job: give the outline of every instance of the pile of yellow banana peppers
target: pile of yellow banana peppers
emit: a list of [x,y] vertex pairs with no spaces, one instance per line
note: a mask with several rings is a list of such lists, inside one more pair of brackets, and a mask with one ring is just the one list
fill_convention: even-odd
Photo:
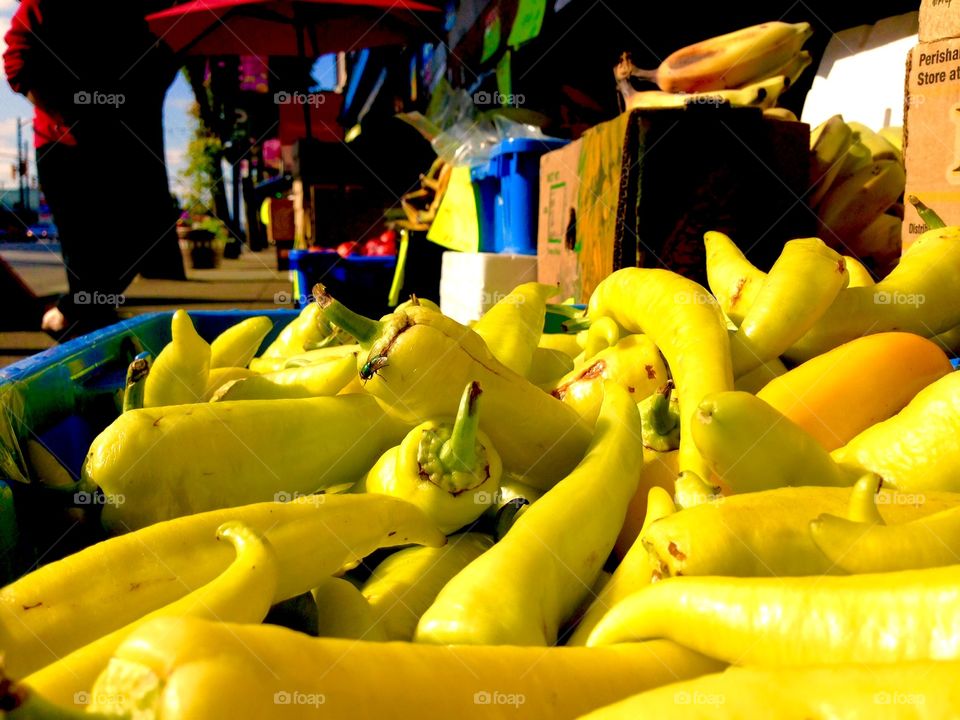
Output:
[[768,274],[750,265],[728,236],[706,233],[709,290],[664,269],[622,269],[600,283],[585,312],[561,304],[569,333],[541,333],[553,289],[532,282],[519,286],[470,328],[453,321],[427,300],[413,298],[379,321],[356,315],[318,286],[313,304],[260,351],[273,326],[267,318],[246,319],[207,344],[182,310],[173,316],[170,342],[155,359],[142,357],[128,375],[120,416],[92,443],[77,489],[103,496],[101,520],[113,537],[34,571],[0,590],[1,710],[12,718],[314,718],[957,717],[960,699],[960,388],[948,355],[960,324],[960,227],[932,229],[913,245],[890,275],[876,282],[862,266],[813,238],[790,241]]

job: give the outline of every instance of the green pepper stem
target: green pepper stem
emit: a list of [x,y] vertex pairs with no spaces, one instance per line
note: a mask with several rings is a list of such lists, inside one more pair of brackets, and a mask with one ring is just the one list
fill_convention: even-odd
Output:
[[479,382],[473,381],[467,385],[462,395],[457,415],[449,438],[442,446],[438,454],[439,462],[447,472],[473,472],[477,461],[476,442],[479,425],[478,401],[482,391]]
[[145,351],[136,356],[128,366],[124,391],[122,412],[126,413],[130,410],[143,408],[146,379],[149,373],[152,361],[152,356],[149,352]]
[[578,318],[573,318],[565,321],[560,325],[564,333],[573,333],[589,329],[592,323],[591,318],[582,317]]
[[929,229],[937,229],[946,227],[946,224],[935,211],[927,206],[915,195],[910,195],[908,198],[909,202],[914,206],[918,214]]
[[329,321],[351,334],[365,349],[369,348],[376,339],[382,332],[383,326],[382,322],[372,320],[354,312],[333,298],[327,291],[324,285],[317,283],[314,288],[314,297]]
[[670,394],[673,387],[673,381],[671,380],[666,383],[656,392],[651,400],[649,416],[648,419],[650,427],[655,434],[662,436],[666,435],[672,431],[676,426],[676,418],[670,412]]

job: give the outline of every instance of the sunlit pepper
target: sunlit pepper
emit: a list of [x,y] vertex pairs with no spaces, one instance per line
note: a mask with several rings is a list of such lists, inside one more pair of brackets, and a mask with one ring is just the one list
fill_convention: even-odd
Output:
[[534,351],[542,334],[546,309],[546,300],[557,293],[556,287],[534,282],[519,285],[501,299],[478,320],[473,329],[486,343],[492,354],[504,365],[520,375],[526,377],[530,367]]
[[488,437],[479,430],[479,406],[482,392],[478,383],[472,382],[464,390],[454,423],[428,421],[417,426],[406,435],[400,445],[389,450],[380,457],[367,475],[364,483],[366,491],[395,496],[417,505],[446,533],[451,533],[474,521],[494,502],[499,490],[502,466],[499,456]]
[[205,394],[210,368],[211,346],[198,335],[186,311],[178,310],[173,315],[171,323],[172,340],[156,357],[145,380],[143,406],[149,408],[200,402]]
[[265,315],[246,319],[222,332],[211,344],[211,368],[232,367],[246,367],[254,357],[262,342],[273,327],[273,321]]
[[329,361],[300,367],[288,368],[274,372],[234,380],[219,388],[213,397],[216,401],[237,400],[259,400],[318,397],[335,395],[356,376],[356,356],[352,353]]
[[424,418],[454,417],[465,385],[476,380],[483,388],[484,415],[480,427],[491,440],[507,469],[525,476],[528,483],[542,489],[550,488],[580,461],[590,441],[591,429],[572,409],[504,366],[490,352],[481,338],[472,330],[441,314],[422,306],[391,314],[386,321],[376,322],[355,314],[330,297],[321,285],[313,291],[330,319],[356,337],[367,352],[360,355],[358,363],[366,391],[386,403],[392,412],[412,423],[422,422]]

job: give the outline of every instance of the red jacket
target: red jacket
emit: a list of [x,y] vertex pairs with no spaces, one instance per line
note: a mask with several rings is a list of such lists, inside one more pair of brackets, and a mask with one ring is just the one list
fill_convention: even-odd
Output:
[[[32,91],[43,96],[43,73],[41,68],[34,67],[34,59],[37,46],[43,42],[38,38],[43,21],[40,0],[22,0],[12,19],[10,28],[5,37],[7,48],[3,55],[4,70],[9,84],[14,91],[24,95]],[[59,120],[59,116],[55,112],[46,110],[37,103],[34,113],[34,146],[39,147],[52,143],[77,144],[70,132],[70,128]]]

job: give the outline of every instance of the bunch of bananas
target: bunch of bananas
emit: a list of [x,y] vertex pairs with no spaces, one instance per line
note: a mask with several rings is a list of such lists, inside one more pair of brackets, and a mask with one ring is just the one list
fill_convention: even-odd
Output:
[[847,122],[839,115],[834,115],[811,132],[811,180],[813,184],[808,201],[819,217],[819,236],[829,244],[867,261],[878,275],[883,276],[892,268],[901,253],[902,196],[905,184],[901,127],[888,127],[876,132],[861,123]]
[[[626,109],[661,107],[682,107],[688,103],[703,104],[728,103],[732,105],[773,108],[782,94],[792,85],[811,62],[811,55],[801,48],[813,32],[808,22],[792,24],[777,21],[760,24],[696,43],[674,52],[655,70],[643,70],[634,66],[628,54],[624,54],[614,72]],[[633,77],[656,83],[660,90],[637,91],[632,84]],[[791,113],[786,119],[796,119]]]

